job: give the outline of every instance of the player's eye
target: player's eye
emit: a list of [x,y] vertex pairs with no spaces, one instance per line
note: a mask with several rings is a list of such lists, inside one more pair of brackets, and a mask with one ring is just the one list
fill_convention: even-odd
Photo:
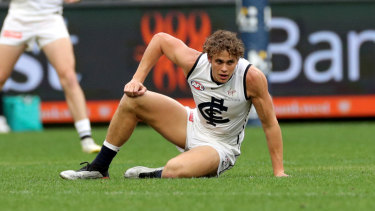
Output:
[[216,63],[219,64],[223,64],[223,61],[221,60],[216,60]]

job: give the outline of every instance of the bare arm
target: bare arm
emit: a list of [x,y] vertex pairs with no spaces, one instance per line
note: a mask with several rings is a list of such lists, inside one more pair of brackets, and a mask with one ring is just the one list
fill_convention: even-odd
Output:
[[266,137],[273,168],[273,174],[277,177],[289,176],[284,173],[283,160],[283,147],[281,130],[279,125],[274,111],[271,97],[268,91],[268,87],[266,78],[260,70],[253,66],[251,66],[246,78],[247,95],[252,98],[252,101],[255,107],[263,128]]
[[180,40],[168,34],[164,33],[159,33],[154,35],[151,41],[147,47],[143,55],[139,65],[132,79],[129,83],[124,86],[124,91],[128,96],[133,97],[143,95],[147,89],[142,84],[152,68],[155,66],[160,57],[164,55],[175,64],[182,68],[186,76],[194,64],[196,60],[201,53],[189,47]]

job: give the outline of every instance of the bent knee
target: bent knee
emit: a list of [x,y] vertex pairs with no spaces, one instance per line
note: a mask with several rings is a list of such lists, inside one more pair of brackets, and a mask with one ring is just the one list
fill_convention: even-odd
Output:
[[144,103],[141,99],[145,97],[144,96],[132,97],[128,97],[125,93],[120,101],[119,108],[124,109],[133,113],[137,115],[139,113],[143,113],[145,112]]
[[132,112],[134,112],[138,109],[135,109],[139,106],[137,106],[137,102],[135,98],[129,97],[125,94],[124,94],[119,104],[119,109],[122,110],[126,110]]
[[192,177],[191,173],[189,173],[186,167],[183,163],[179,162],[174,159],[173,159],[169,161],[168,162],[163,169],[162,176],[164,178],[188,178]]

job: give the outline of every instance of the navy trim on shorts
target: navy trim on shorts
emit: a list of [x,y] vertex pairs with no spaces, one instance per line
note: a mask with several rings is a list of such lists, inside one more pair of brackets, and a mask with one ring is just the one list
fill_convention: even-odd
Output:
[[218,176],[223,172],[233,167],[235,165],[230,164],[228,167],[219,172]]

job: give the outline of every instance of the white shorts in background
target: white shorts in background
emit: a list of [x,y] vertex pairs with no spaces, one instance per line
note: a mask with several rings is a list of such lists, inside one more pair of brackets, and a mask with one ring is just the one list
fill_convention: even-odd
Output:
[[189,107],[185,107],[187,111],[188,116],[187,123],[187,134],[186,143],[184,151],[187,151],[193,148],[200,146],[210,146],[214,148],[218,153],[220,157],[220,163],[218,167],[217,174],[216,176],[218,176],[225,171],[233,167],[235,163],[237,158],[240,154],[240,145],[233,146],[211,139],[213,138],[208,138],[207,134],[200,133],[197,127],[197,119],[196,115],[197,109],[190,109]]
[[8,14],[4,21],[1,32],[0,39],[0,44],[12,45],[17,46],[25,44],[27,45],[27,50],[31,50],[31,46],[32,48],[35,41],[40,48],[60,38],[69,37],[69,34],[62,15],[58,14],[54,14],[42,16],[22,16],[18,15]]

